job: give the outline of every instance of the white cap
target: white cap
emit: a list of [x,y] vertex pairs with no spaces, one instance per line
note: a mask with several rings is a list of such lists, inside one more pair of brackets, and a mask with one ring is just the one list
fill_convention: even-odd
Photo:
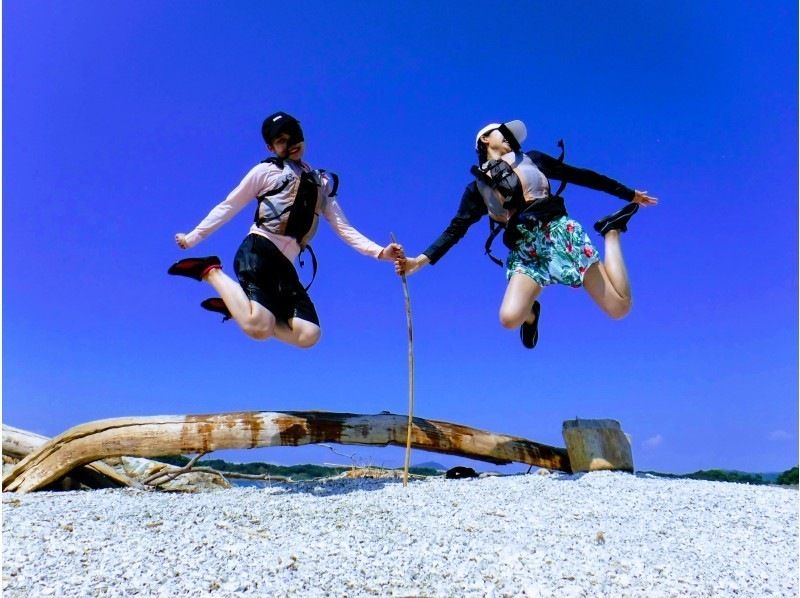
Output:
[[483,127],[477,134],[475,140],[475,147],[477,148],[481,137],[494,130],[504,126],[510,131],[519,145],[521,145],[527,136],[527,130],[525,124],[520,120],[513,120],[505,123],[491,123]]

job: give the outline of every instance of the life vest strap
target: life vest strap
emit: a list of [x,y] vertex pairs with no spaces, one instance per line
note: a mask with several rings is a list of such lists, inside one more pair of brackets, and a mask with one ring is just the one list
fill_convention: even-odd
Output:
[[311,257],[312,263],[312,276],[311,281],[304,288],[307,292],[314,280],[317,272],[318,266],[318,262],[313,249],[310,244],[304,246],[301,251],[298,257],[300,266],[303,267],[305,263],[301,256],[307,249]]
[[[516,228],[519,223],[531,227],[546,223],[567,214],[562,194],[567,184],[563,179],[555,194],[550,194],[545,198],[532,203],[517,213],[505,224],[496,221],[490,218],[489,223],[490,233],[485,244],[485,254],[496,264],[503,267],[503,262],[491,254],[491,246],[495,238],[504,230],[503,242],[511,250],[520,238]],[[515,174],[513,179],[499,167],[507,166],[509,171],[513,172],[509,165],[500,159],[481,165],[485,168],[473,165],[470,171],[477,180],[501,192],[507,200],[502,206],[507,209],[512,206],[514,197],[521,192],[518,188],[518,181]],[[565,144],[561,138],[557,145],[562,149],[556,161],[563,163],[565,152]],[[508,188],[502,188],[509,183],[516,185],[514,193],[510,193]],[[494,174],[501,174],[502,180],[494,180]],[[520,151],[518,146],[514,151]]]
[[[324,172],[333,181],[332,190],[327,196],[334,197],[338,191],[339,183],[339,177],[334,173],[320,169],[303,172],[300,176],[300,183],[296,195],[288,206],[279,212],[269,198],[282,192],[294,180],[290,178],[285,179],[281,185],[258,196],[254,221],[259,228],[269,221],[280,220],[287,214],[289,215],[283,233],[296,239],[301,245],[301,250],[298,257],[300,266],[303,267],[305,263],[302,257],[303,252],[308,251],[311,257],[312,267],[312,277],[305,290],[309,288],[315,279],[318,267],[317,258],[311,246],[303,244],[303,239],[313,228],[314,220],[317,216],[318,193],[323,183],[321,176]],[[261,163],[272,163],[283,169],[284,161],[276,157],[269,157]],[[272,211],[273,216],[260,216],[260,210],[262,202]]]
[[[254,221],[258,226],[262,226],[265,222],[276,219],[280,219],[285,214],[286,210],[280,213],[277,212],[277,210],[268,198],[272,196],[276,195],[285,189],[291,182],[288,178],[279,186],[257,197],[257,203],[254,217]],[[272,209],[274,216],[270,218],[259,216],[261,203],[265,203],[268,207]]]
[[490,234],[485,243],[485,253],[489,258],[492,261],[502,268],[504,266],[503,262],[492,254],[491,250],[491,246],[494,240],[499,234],[505,230],[505,225],[490,218],[489,221]]
[[[561,149],[561,152],[557,160],[562,164],[565,156],[565,147],[563,139],[559,139],[558,145]],[[562,180],[558,189],[554,195],[556,196],[560,196],[564,190],[567,184],[566,180]]]

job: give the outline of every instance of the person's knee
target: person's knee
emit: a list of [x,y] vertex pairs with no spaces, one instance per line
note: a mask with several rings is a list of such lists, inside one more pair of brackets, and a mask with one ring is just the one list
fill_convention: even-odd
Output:
[[273,336],[273,330],[267,327],[248,326],[243,328],[244,332],[251,338],[255,340],[266,340]]
[[275,322],[262,318],[257,319],[251,319],[241,325],[242,329],[246,335],[255,340],[266,340],[274,335]]
[[321,333],[320,327],[305,327],[301,330],[299,332],[297,339],[297,346],[301,348],[309,348],[315,345],[319,341]]
[[499,315],[499,319],[500,323],[504,328],[511,329],[518,328],[521,324],[521,319],[518,314],[511,310],[501,308]]
[[622,319],[630,313],[632,306],[632,299],[628,297],[615,302],[608,311],[609,316],[613,319],[618,320]]

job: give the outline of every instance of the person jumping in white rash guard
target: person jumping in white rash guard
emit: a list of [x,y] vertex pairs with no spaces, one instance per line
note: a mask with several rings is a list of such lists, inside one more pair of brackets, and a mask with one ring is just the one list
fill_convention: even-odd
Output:
[[221,297],[208,299],[201,304],[204,308],[234,319],[246,335],[258,341],[273,337],[297,347],[306,348],[318,343],[321,330],[315,307],[300,281],[293,263],[316,232],[320,213],[346,243],[362,254],[393,262],[403,255],[402,247],[394,243],[382,247],[364,236],[349,223],[337,201],[338,177],[330,172],[312,169],[302,158],[305,150],[304,136],[298,120],[283,112],[276,112],[263,121],[262,135],[272,156],[252,168],[233,191],[220,203],[188,234],[177,233],[174,240],[182,250],[194,247],[227,222],[254,198],[258,200],[254,222],[233,259],[238,283],[224,273],[218,257],[189,258],[178,261],[169,268],[168,274],[184,276],[209,283]]
[[[435,264],[466,232],[469,227],[487,214],[503,228],[495,228],[486,245],[486,252],[501,266],[501,261],[491,256],[490,245],[494,235],[504,229],[503,241],[510,251],[505,265],[508,283],[499,314],[501,324],[510,330],[519,327],[522,344],[531,350],[537,343],[540,305],[537,299],[545,285],[556,284],[585,288],[597,305],[612,318],[623,318],[630,310],[632,301],[630,286],[620,244],[620,235],[627,230],[627,223],[640,206],[653,206],[658,200],[589,169],[576,168],[563,163],[563,143],[561,157],[557,159],[537,151],[522,152],[521,145],[528,133],[523,121],[515,120],[505,123],[492,123],[480,129],[474,140],[479,163],[471,169],[476,179],[467,186],[457,213],[447,228],[432,245],[417,257],[399,257],[394,267],[398,274],[412,274],[427,264]],[[601,262],[598,253],[580,224],[569,217],[561,194],[567,182],[612,194],[629,202],[625,207],[597,222],[593,227],[605,240],[606,259]],[[562,181],[561,187],[553,195],[548,178]]]

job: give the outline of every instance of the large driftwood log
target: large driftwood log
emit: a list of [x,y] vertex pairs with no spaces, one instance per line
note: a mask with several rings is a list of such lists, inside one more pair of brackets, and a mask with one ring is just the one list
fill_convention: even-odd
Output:
[[16,458],[22,458],[33,452],[51,438],[4,424],[2,426],[2,451],[4,455],[9,455]]
[[[2,449],[3,455],[7,455],[16,459],[22,459],[36,451],[50,440],[48,437],[3,424],[2,429]],[[99,460],[75,471],[76,482],[84,482],[91,487],[136,486],[135,482],[126,476],[119,473],[111,466]]]
[[[224,477],[218,472],[204,468],[194,467],[192,471],[177,475],[181,468],[157,461],[127,456],[109,457],[72,470],[68,475],[50,484],[48,488],[70,489],[87,487],[92,489],[125,486],[144,489],[147,484],[146,479],[156,471],[161,471],[164,478],[155,486],[167,491],[189,491],[230,488],[230,483],[225,479],[232,476],[227,471]],[[20,460],[32,453],[51,439],[45,436],[3,424],[3,456],[16,465],[3,464],[3,475],[13,470]]]
[[[384,446],[389,445],[405,446],[407,427],[406,416],[387,413],[372,415],[310,411],[306,412],[250,412],[181,416],[157,416],[100,420],[77,426],[54,438],[24,459],[3,480],[3,491],[28,492],[42,488],[77,467],[103,458],[124,455],[146,457],[168,454],[205,453],[221,449],[255,448],[284,445],[295,446],[317,443],[331,443]],[[537,443],[518,437],[498,434],[446,422],[414,418],[411,434],[412,448],[457,455],[499,464],[517,462],[570,472],[567,450]]]

